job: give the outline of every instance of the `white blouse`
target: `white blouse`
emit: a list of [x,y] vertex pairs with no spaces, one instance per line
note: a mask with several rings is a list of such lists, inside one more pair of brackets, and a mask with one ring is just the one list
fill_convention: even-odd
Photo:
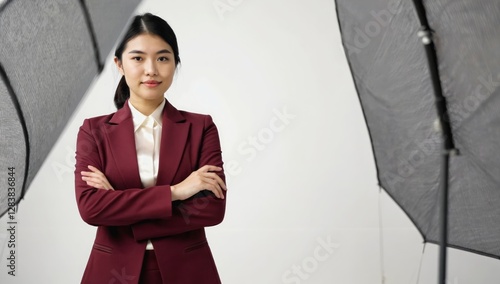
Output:
[[[150,187],[156,185],[156,183],[158,172],[160,148],[162,129],[162,114],[165,104],[165,99],[158,107],[157,107],[153,113],[148,116],[146,116],[139,111],[128,101],[129,106],[132,114],[138,166],[140,178],[144,188]],[[150,250],[154,249],[152,244],[149,240],[146,249]]]

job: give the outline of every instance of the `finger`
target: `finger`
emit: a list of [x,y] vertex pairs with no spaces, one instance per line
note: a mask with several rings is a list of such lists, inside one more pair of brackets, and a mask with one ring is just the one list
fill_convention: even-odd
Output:
[[219,175],[215,174],[215,179],[224,190],[228,190],[227,189],[225,182],[223,180]]
[[97,189],[110,190],[114,190],[113,188],[108,185],[103,184],[89,181],[87,181],[87,185]]
[[97,189],[101,189],[108,190],[108,188],[107,188],[103,185],[102,184],[91,181],[86,181],[87,185]]
[[226,186],[224,182],[220,176],[215,173],[205,173],[205,177],[208,177],[213,179],[217,181],[217,182],[221,187],[222,188],[225,190],[227,190]]
[[98,180],[92,178],[84,177],[81,179],[83,180],[88,184],[86,185],[92,186],[97,188],[101,188],[105,186]]
[[224,199],[225,198],[223,193],[222,189],[218,188],[217,190],[217,194],[216,196],[221,199]]
[[82,180],[86,181],[88,185],[90,185],[89,182],[96,187],[102,188],[105,189],[113,189],[112,187],[107,180],[103,180],[102,178],[93,176],[84,176],[83,175]]
[[107,185],[103,185],[102,188],[102,189],[109,190],[114,190],[108,183]]
[[87,181],[85,182],[90,182],[88,181],[95,183],[98,181],[92,177],[86,176],[82,176],[82,180]]
[[217,198],[221,198],[222,197],[220,193],[221,191],[220,187],[218,187],[218,185],[213,179],[206,177],[202,177],[200,181],[201,181],[201,188],[211,191]]
[[96,172],[96,171],[100,172],[99,169],[98,169],[95,167],[91,165],[89,165],[86,167],[92,171],[92,172]]
[[82,176],[84,176],[94,178],[101,178],[101,180],[103,176],[97,173],[91,172],[81,172]]
[[100,171],[96,168],[95,167],[91,167],[93,168],[91,169],[93,174],[101,177],[105,177],[105,175]]
[[106,180],[105,176],[103,176],[97,173],[91,172],[82,172],[82,177],[93,178],[91,179],[98,180]]
[[101,183],[104,188],[108,190],[111,189],[113,189],[109,182],[106,180]]
[[213,179],[209,178],[205,178],[204,182],[205,182],[207,188],[211,191],[219,198],[224,199],[224,196],[223,191],[218,182]]
[[219,193],[215,188],[207,187],[207,191],[208,190],[214,194],[216,198],[221,198],[220,194]]
[[91,172],[87,172],[83,171],[81,172],[82,176],[84,176],[90,178],[96,183],[98,183],[103,186],[107,188],[105,189],[113,189],[113,188],[109,183],[105,175],[96,168],[92,166],[89,165],[88,167],[93,171]]
[[95,183],[99,183],[104,184],[103,180],[99,177],[95,176],[82,176],[82,180],[89,181],[91,181]]
[[205,165],[198,170],[202,172],[221,171],[222,169],[222,168],[217,166],[209,165]]
[[114,189],[109,182],[109,181],[106,180],[105,185],[106,185],[106,189],[114,190]]
[[225,199],[224,198],[223,190],[219,187],[217,187],[216,190],[217,193],[216,196],[221,199]]
[[93,166],[89,165],[88,164],[88,167],[93,173],[101,175],[105,176],[104,175],[98,168],[97,168]]
[[216,188],[217,187],[212,186],[208,186],[210,187],[207,187],[207,190],[211,191],[217,198],[221,199],[225,198],[224,197],[221,190]]
[[90,176],[94,173],[93,172],[89,172],[81,171],[81,175],[84,176]]
[[214,178],[208,177],[203,177],[203,180],[202,181],[207,184],[209,184],[215,187],[220,190],[222,190],[220,185]]

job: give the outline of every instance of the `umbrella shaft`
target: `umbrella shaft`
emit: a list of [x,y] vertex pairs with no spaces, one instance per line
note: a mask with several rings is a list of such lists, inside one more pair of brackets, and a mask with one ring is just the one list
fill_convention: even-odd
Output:
[[439,258],[439,267],[438,284],[446,284],[447,258],[448,230],[448,199],[449,177],[449,169],[450,151],[444,150],[443,156],[442,169],[442,182],[441,191],[439,195],[440,215],[439,213],[440,222],[439,235],[440,233],[439,240],[440,249]]
[[438,119],[440,123],[443,139],[443,154],[441,187],[441,191],[439,195],[439,219],[440,223],[439,232],[439,243],[440,247],[439,260],[438,284],[446,284],[448,232],[448,196],[449,174],[449,165],[450,153],[455,152],[455,149],[446,100],[443,94],[439,73],[438,63],[435,46],[433,40],[432,31],[429,25],[424,5],[422,0],[413,0],[414,5],[421,25],[420,36],[425,49],[426,55],[428,62],[430,77],[434,92],[436,104]]

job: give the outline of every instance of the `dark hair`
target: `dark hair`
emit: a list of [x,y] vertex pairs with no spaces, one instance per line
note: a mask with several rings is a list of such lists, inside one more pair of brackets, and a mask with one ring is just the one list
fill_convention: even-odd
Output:
[[[173,51],[176,67],[180,62],[179,52],[176,35],[168,23],[161,18],[150,13],[135,16],[120,43],[115,50],[115,56],[121,61],[124,50],[128,41],[141,34],[149,34],[161,37],[164,41],[170,45]],[[117,109],[122,108],[125,102],[130,96],[130,91],[128,86],[126,83],[124,76],[122,76],[115,93],[114,102]]]

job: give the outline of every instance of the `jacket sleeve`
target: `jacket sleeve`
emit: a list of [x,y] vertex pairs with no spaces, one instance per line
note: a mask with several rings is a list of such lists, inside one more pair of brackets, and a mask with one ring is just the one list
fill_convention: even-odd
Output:
[[[134,237],[137,241],[177,234],[209,226],[213,226],[219,224],[224,219],[226,199],[219,199],[208,190],[204,190],[186,200],[173,202],[171,216],[167,218],[158,218],[155,220],[150,220],[142,221],[132,225]],[[205,117],[202,143],[198,161],[199,167],[207,165],[223,166],[219,136],[217,129],[210,116]],[[223,171],[217,173],[225,181],[225,176]],[[226,196],[226,191],[222,193]]]
[[82,180],[81,171],[89,171],[87,165],[92,165],[103,172],[103,165],[97,141],[99,135],[92,135],[92,129],[88,118],[80,128],[77,139],[76,154],[75,183],[76,199],[81,218],[90,225],[99,226],[121,226],[130,225],[146,219],[166,219],[172,216],[172,203],[170,186],[166,185],[158,186],[154,186],[146,189],[134,188],[123,190],[107,190],[94,188],[89,186]]

